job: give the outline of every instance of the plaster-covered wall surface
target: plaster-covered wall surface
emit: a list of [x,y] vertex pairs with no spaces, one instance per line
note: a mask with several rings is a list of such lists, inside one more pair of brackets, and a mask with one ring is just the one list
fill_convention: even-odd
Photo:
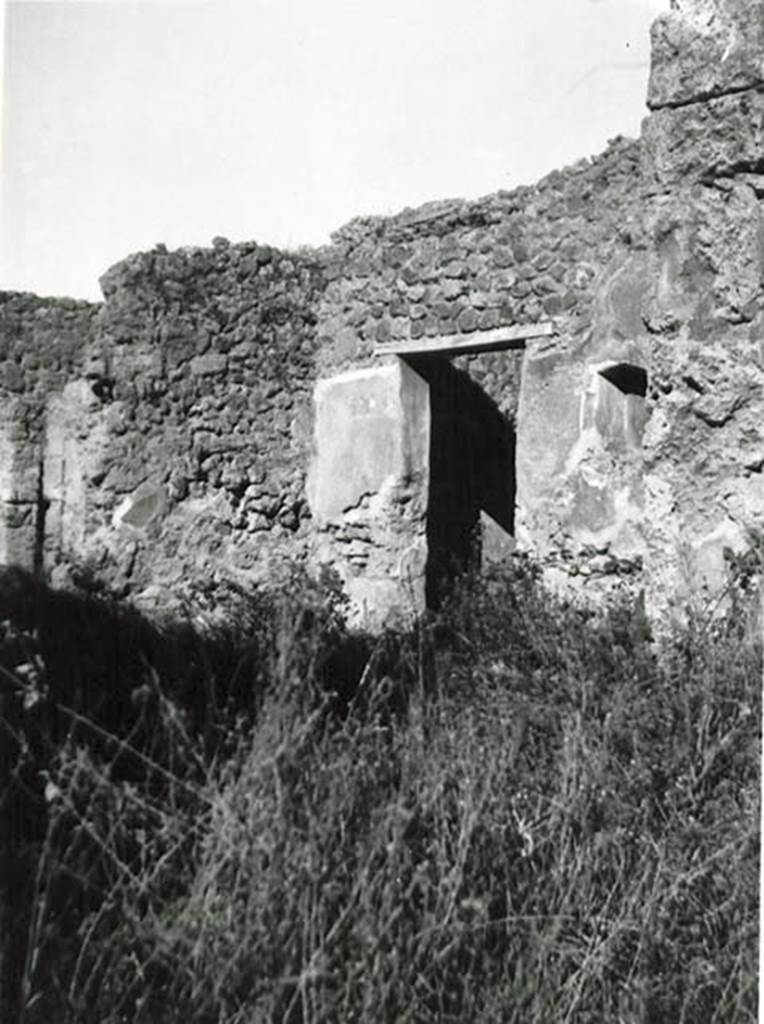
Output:
[[429,390],[425,380],[400,361],[390,365],[351,370],[318,383],[315,394],[315,450],[308,482],[308,495],[313,514],[314,540],[312,555],[317,562],[334,566],[340,574],[357,623],[376,629],[392,616],[400,616],[424,606],[431,413]]
[[41,568],[45,509],[42,503],[41,453],[44,439],[44,410],[49,396],[63,389],[69,379],[88,374],[87,352],[94,333],[98,305],[66,299],[42,299],[27,293],[0,293],[0,563],[19,564],[29,568]]
[[[614,585],[644,586],[655,615],[680,606],[694,593],[720,591],[730,551],[744,550],[764,527],[764,219],[764,3],[760,0],[679,0],[654,25],[648,113],[640,141],[616,139],[602,155],[548,175],[540,183],[472,201],[442,200],[392,217],[354,219],[322,250],[285,253],[255,242],[169,252],[163,247],[131,256],[103,275],[101,305],[0,293],[0,560],[28,565],[62,582],[69,574],[101,580],[122,594],[164,600],[193,584],[264,579],[284,556],[335,566],[360,618],[378,624],[387,616],[438,601],[449,567],[471,563],[477,542],[484,558],[505,558],[516,543],[542,559],[550,582],[596,595]],[[480,340],[512,327],[514,339],[506,351],[480,352]],[[439,349],[453,337],[468,339],[476,353],[450,358]],[[416,357],[390,353],[402,341],[420,346]]]

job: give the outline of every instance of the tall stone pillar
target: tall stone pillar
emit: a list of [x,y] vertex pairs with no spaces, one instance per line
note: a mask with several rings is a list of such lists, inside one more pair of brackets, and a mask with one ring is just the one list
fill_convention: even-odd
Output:
[[651,414],[644,437],[648,599],[656,618],[693,602],[710,608],[723,592],[729,555],[746,549],[764,529],[764,443],[761,426],[764,416],[764,8],[763,0],[674,0],[671,12],[655,21],[648,103],[652,111],[643,128],[643,178],[652,195],[645,218],[647,292],[641,314],[650,337]]

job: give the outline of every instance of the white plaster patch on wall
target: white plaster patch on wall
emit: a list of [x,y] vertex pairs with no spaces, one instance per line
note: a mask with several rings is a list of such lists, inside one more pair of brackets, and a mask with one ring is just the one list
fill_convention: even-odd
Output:
[[56,553],[84,553],[88,531],[88,501],[92,491],[89,483],[98,473],[108,442],[108,429],[106,418],[88,380],[75,380],[66,385],[62,393],[53,397],[48,403],[45,415],[45,435],[43,461],[43,484],[48,507],[46,518],[46,543],[49,558],[54,558]]
[[582,467],[586,460],[592,453],[602,449],[602,440],[593,424],[582,428],[574,444],[570,449],[564,465],[563,474],[567,477],[571,476]]
[[412,587],[417,587],[424,575],[427,561],[427,548],[423,539],[419,539],[404,549],[399,557],[395,572],[396,577],[404,583]]
[[351,617],[356,624],[379,626],[393,618],[424,608],[424,581],[427,553],[425,538],[429,471],[430,409],[428,384],[404,363],[397,360],[392,364],[345,372],[318,382],[314,391],[314,450],[308,475],[307,494],[317,532],[313,547],[314,561],[331,564],[342,579],[351,604]]
[[335,521],[367,497],[390,489],[394,481],[404,475],[406,459],[401,388],[401,365],[393,365],[351,371],[317,382],[314,392],[315,425],[314,432],[314,451],[308,475],[307,494],[314,517],[319,523]]
[[46,411],[43,477],[46,498],[48,502],[47,529],[48,536],[59,551],[80,550],[85,534],[85,490],[76,431],[81,427],[79,414],[80,392],[76,386],[67,385],[62,394],[54,397],[48,404]]
[[11,436],[12,424],[9,418],[3,417],[0,421],[0,501],[6,502],[14,500],[15,494],[15,477],[14,472],[15,448]]
[[639,501],[635,499],[634,489],[629,485],[613,486],[611,481],[591,475],[587,483],[593,488],[598,488],[606,499],[610,515],[608,521],[598,529],[589,528],[585,525],[577,529],[577,539],[580,544],[599,548],[607,545],[612,554],[627,557],[633,557],[638,554],[643,555],[646,549],[642,528],[643,510]]
[[721,597],[728,581],[729,570],[727,559],[729,554],[739,554],[748,549],[749,541],[746,532],[740,525],[729,517],[717,523],[712,529],[687,541],[688,581],[690,594],[698,594],[712,600]]
[[165,487],[144,482],[130,495],[123,500],[114,512],[112,518],[112,525],[116,528],[123,526],[138,530],[144,529],[167,512],[169,505],[169,496]]

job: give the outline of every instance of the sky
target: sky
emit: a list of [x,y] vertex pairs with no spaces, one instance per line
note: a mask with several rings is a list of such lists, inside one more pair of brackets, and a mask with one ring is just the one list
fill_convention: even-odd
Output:
[[2,178],[0,190],[0,288],[99,299],[98,276],[117,260],[162,241],[170,247],[207,244],[217,235],[290,247],[328,242],[329,234],[355,216],[391,213],[435,199],[477,196],[537,180],[549,171],[598,152],[617,134],[637,136],[644,116],[649,59],[649,24],[670,0],[329,0],[180,0],[11,2],[4,3]]

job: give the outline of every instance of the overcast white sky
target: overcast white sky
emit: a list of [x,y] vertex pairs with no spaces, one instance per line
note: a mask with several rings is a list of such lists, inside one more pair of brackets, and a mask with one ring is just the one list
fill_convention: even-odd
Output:
[[436,198],[475,196],[535,180],[551,169],[599,151],[614,134],[638,135],[647,83],[650,21],[670,0],[302,0],[91,2],[24,2],[5,4],[1,287],[99,298],[97,278],[113,261],[162,241],[169,245],[208,244],[215,234],[291,246],[325,242],[332,231],[355,215],[392,212]]

